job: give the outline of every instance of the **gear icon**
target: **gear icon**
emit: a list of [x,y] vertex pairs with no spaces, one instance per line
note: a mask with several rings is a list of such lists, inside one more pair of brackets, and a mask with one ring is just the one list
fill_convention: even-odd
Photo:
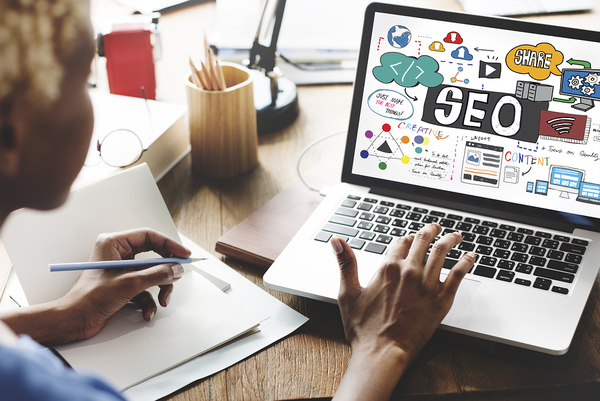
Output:
[[577,75],[576,76],[572,76],[568,81],[568,85],[570,88],[579,90],[583,84],[583,81],[581,77]]
[[595,93],[595,89],[593,87],[589,86],[586,86],[581,89],[582,94],[589,96],[594,94]]
[[600,73],[592,74],[591,72],[589,75],[584,78],[586,83],[591,86],[599,85],[600,83]]

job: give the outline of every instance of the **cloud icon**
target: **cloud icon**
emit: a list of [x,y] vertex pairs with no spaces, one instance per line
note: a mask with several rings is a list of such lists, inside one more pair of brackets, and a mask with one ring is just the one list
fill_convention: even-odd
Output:
[[461,35],[457,32],[452,31],[454,32],[449,32],[445,38],[444,37],[444,42],[449,43],[457,44],[461,44],[463,41]]
[[451,56],[456,59],[466,60],[469,61],[473,59],[473,55],[470,54],[468,49],[464,46],[460,46],[455,50],[451,52]]
[[539,80],[545,80],[552,74],[559,76],[563,73],[557,68],[563,61],[564,57],[562,53],[554,48],[553,44],[545,43],[540,43],[536,46],[530,45],[519,45],[508,52],[506,58],[506,63],[509,69],[517,73],[524,74],[529,74],[532,79]]
[[434,87],[440,85],[443,81],[443,76],[437,72],[439,66],[436,60],[429,56],[425,55],[416,58],[410,57],[400,53],[389,52],[382,55],[380,59],[381,65],[374,68],[373,73],[376,79],[383,83],[390,83],[394,81],[399,85],[405,87],[413,87],[420,83],[428,87]]
[[438,41],[433,41],[429,47],[429,50],[433,51],[444,52],[445,50],[445,49],[442,43]]

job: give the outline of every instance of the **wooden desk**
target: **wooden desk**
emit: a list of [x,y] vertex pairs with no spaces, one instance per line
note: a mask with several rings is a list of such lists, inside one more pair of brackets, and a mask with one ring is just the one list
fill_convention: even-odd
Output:
[[[586,400],[600,397],[600,282],[596,283],[584,312],[571,349],[565,356],[557,357],[489,343],[441,331],[437,332],[399,383],[395,395],[403,399],[534,400]],[[158,183],[178,229],[207,250],[213,250],[217,239],[248,216],[296,179],[295,165],[299,153],[310,142],[327,134],[347,128],[352,92],[351,86],[299,87],[300,115],[296,122],[284,130],[259,137],[260,166],[248,173],[228,180],[209,179],[193,174],[189,155]],[[225,258],[227,264],[282,301],[311,319],[298,332],[263,351],[211,377],[192,384],[167,398],[174,400],[263,400],[330,397],[338,386],[350,356],[337,306],[327,304],[267,289],[262,284],[262,270]],[[163,39],[163,59],[157,63],[158,86],[163,100],[185,103],[183,78],[187,71],[187,55],[200,53],[203,32],[216,30],[215,3],[207,3],[164,15],[161,20]],[[596,11],[592,14],[535,17],[530,20],[596,29],[600,14],[600,0],[596,0]],[[331,157],[331,149],[342,152],[344,139],[338,136],[307,154],[305,165],[310,166],[325,157]],[[128,12],[123,7],[105,0],[92,0],[93,17],[96,24],[108,16]],[[459,6],[454,0],[424,1],[411,0],[402,3],[458,10]],[[100,91],[107,89],[100,67]]]

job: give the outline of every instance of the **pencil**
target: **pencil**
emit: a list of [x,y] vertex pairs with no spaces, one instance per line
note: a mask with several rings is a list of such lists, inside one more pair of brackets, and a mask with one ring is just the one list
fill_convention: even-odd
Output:
[[208,259],[206,258],[181,258],[173,257],[171,258],[162,258],[140,259],[125,260],[105,261],[92,262],[70,263],[49,264],[49,271],[53,272],[58,271],[89,270],[94,269],[130,268],[142,268],[149,267],[161,264],[187,264]]
[[221,90],[225,90],[227,88],[223,73],[222,68],[217,59],[215,59],[216,69],[217,74],[217,78],[220,84],[221,88]]

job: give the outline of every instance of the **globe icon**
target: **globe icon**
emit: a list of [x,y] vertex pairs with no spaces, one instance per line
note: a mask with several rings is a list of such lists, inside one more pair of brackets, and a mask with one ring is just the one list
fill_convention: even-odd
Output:
[[409,44],[412,36],[410,31],[406,27],[399,25],[394,25],[388,32],[388,41],[390,45],[396,48],[402,48]]

